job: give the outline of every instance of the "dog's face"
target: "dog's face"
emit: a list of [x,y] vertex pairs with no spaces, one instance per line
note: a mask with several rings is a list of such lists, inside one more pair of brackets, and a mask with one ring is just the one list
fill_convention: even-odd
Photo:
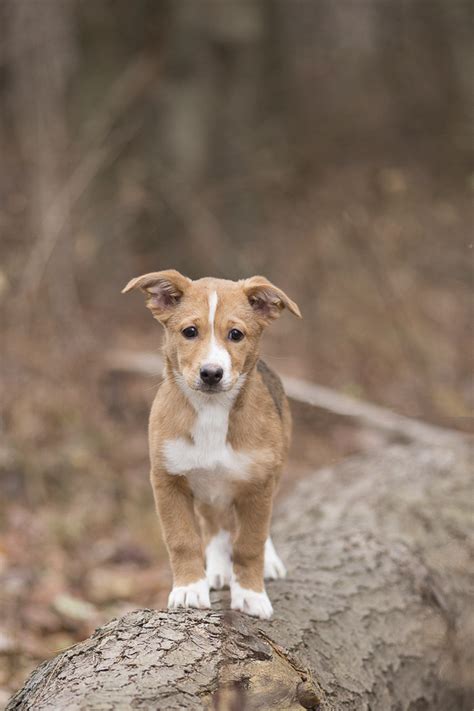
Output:
[[263,277],[258,276],[236,282],[221,279],[205,278],[193,281],[173,269],[144,275],[131,280],[125,288],[124,293],[139,288],[147,295],[147,304],[156,319],[164,325],[166,332],[166,353],[175,374],[186,388],[211,394],[232,390],[239,386],[246,374],[254,365],[258,356],[258,342],[264,326],[279,316],[284,307],[301,318],[298,306],[283,292]]

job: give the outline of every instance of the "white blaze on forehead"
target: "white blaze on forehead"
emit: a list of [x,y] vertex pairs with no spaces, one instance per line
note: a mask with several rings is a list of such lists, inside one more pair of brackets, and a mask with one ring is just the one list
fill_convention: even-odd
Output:
[[217,291],[212,291],[209,296],[209,323],[211,327],[212,335],[214,332],[214,323],[218,300]]
[[226,348],[219,344],[215,336],[215,319],[218,302],[218,296],[215,290],[209,294],[209,315],[210,335],[209,348],[204,358],[202,365],[212,364],[222,367],[224,373],[222,383],[225,386],[231,378],[231,360],[230,355]]

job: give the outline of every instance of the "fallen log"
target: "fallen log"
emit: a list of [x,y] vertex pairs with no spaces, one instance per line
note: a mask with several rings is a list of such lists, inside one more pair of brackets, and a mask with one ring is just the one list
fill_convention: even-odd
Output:
[[274,537],[289,568],[288,579],[268,584],[276,615],[272,621],[262,622],[228,610],[227,593],[213,594],[213,611],[162,611],[138,610],[99,628],[92,637],[39,666],[6,708],[44,710],[173,709],[338,709],[471,711],[473,702],[472,655],[472,610],[474,577],[471,563],[474,544],[472,456],[469,446],[439,447],[394,446],[380,452],[347,460],[333,469],[322,470],[301,482],[275,515]]
[[[330,388],[309,382],[301,378],[287,376],[280,373],[286,394],[292,401],[324,411],[334,416],[360,424],[384,433],[394,441],[407,443],[416,442],[437,446],[442,444],[449,446],[461,443],[470,437],[465,432],[432,425],[414,418],[401,415],[388,409],[347,395]],[[155,377],[162,374],[164,360],[157,353],[116,350],[109,353],[107,359],[107,366],[111,371],[135,373]]]

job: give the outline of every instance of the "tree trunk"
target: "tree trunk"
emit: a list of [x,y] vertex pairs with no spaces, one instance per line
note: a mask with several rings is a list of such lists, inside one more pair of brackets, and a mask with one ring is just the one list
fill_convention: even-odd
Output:
[[472,470],[469,446],[436,447],[398,445],[369,456],[353,458],[331,470],[322,470],[300,483],[275,516],[274,536],[289,567],[288,579],[268,584],[276,615],[270,623],[257,621],[238,613],[228,612],[228,594],[215,594],[213,611],[135,611],[98,629],[92,637],[39,666],[7,709],[202,709],[369,709],[373,711],[438,709],[458,711],[472,709],[472,621],[468,620],[474,580],[467,566],[472,550]]
[[[60,320],[62,332],[67,331],[68,339],[76,337],[78,304],[74,274],[70,195],[63,189],[71,148],[67,117],[67,93],[77,60],[77,49],[73,0],[44,0],[40,2],[15,0],[6,4],[7,24],[6,56],[12,87],[10,101],[22,158],[28,170],[25,186],[31,211],[31,244],[20,281],[22,285],[19,304],[25,313],[14,315],[17,322],[31,316],[37,307],[38,293],[46,287],[50,298],[50,309]],[[48,265],[51,261],[55,278],[47,279]]]

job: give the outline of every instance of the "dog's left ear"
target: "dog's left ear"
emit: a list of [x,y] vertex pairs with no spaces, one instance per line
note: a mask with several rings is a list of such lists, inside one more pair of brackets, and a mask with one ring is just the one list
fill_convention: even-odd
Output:
[[127,293],[137,288],[144,292],[147,298],[147,306],[152,312],[155,318],[164,324],[171,315],[175,306],[178,304],[186,290],[192,282],[189,278],[181,274],[175,270],[164,270],[164,271],[149,273],[135,278],[130,281],[122,291],[122,293]]
[[243,288],[249,302],[257,316],[261,318],[264,323],[268,323],[279,316],[282,310],[286,308],[300,319],[302,317],[298,305],[287,296],[282,290],[275,286],[263,276],[256,276],[243,280]]

